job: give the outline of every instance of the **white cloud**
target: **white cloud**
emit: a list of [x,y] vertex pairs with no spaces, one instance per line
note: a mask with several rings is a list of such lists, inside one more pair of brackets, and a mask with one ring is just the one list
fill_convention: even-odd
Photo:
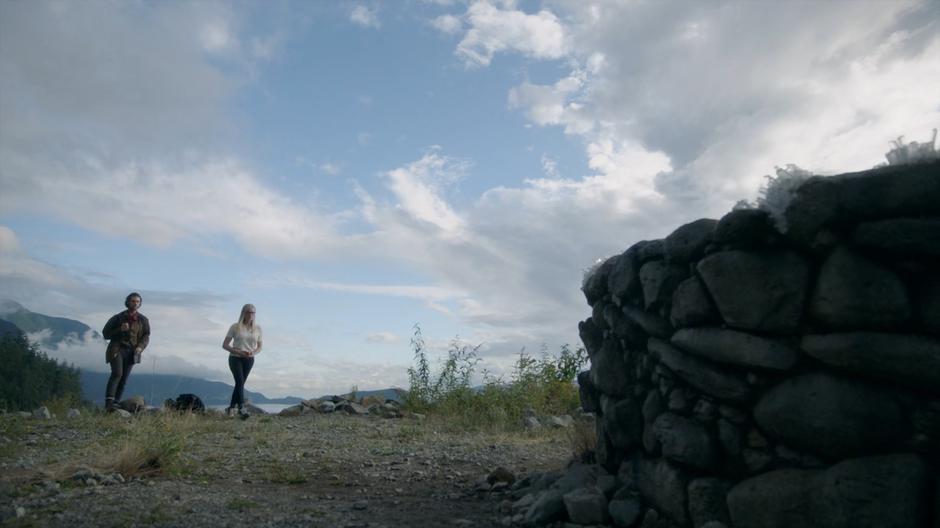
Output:
[[556,59],[565,56],[568,51],[564,28],[558,18],[550,11],[542,10],[532,15],[516,9],[513,3],[504,3],[507,9],[502,9],[488,0],[477,0],[470,5],[465,16],[469,28],[457,48],[457,53],[468,65],[487,66],[496,53],[510,51],[518,52],[539,59]]
[[462,22],[458,17],[451,15],[442,15],[432,19],[431,23],[433,27],[446,34],[455,34],[462,30]]
[[431,152],[420,159],[405,166],[389,171],[385,174],[390,189],[398,201],[400,209],[413,219],[431,224],[446,233],[456,235],[462,227],[463,222],[459,216],[444,199],[443,194],[446,186],[452,184],[461,178],[466,170],[466,164]]
[[381,24],[378,18],[377,8],[370,8],[364,5],[360,4],[354,7],[350,14],[350,20],[357,25],[368,28],[379,28]]
[[391,332],[384,331],[371,334],[367,336],[366,341],[370,343],[387,344],[395,344],[401,342],[401,337]]
[[337,175],[341,172],[342,168],[339,164],[331,162],[325,162],[319,166],[319,170],[322,172],[333,176]]

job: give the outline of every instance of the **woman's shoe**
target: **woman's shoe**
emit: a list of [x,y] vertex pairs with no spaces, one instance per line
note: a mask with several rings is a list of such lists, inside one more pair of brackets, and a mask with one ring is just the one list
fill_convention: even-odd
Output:
[[225,409],[225,415],[229,417],[231,417],[235,416],[236,408],[234,407],[229,407]]

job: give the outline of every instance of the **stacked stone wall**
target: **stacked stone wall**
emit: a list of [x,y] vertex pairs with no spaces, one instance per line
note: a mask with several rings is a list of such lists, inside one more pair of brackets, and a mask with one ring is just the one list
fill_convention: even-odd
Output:
[[703,219],[681,226],[664,239],[640,242],[602,263],[586,280],[583,289],[593,314],[578,326],[592,366],[579,375],[583,409],[596,413],[596,461],[618,480],[618,497],[633,494],[648,508],[645,526],[726,527],[940,527],[940,162],[807,179],[778,219],[759,209],[734,210],[719,220]]

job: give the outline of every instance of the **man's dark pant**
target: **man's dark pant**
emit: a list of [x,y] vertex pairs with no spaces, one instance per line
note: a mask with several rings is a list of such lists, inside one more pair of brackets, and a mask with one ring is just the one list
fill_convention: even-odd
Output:
[[106,394],[106,406],[110,407],[114,403],[120,401],[126,382],[135,363],[134,353],[132,348],[128,347],[122,347],[116,357],[110,362],[111,372],[107,385]]
[[244,404],[244,388],[245,382],[254,363],[254,357],[246,358],[233,356],[229,356],[229,366],[234,378],[235,384],[229,408],[237,406],[240,410]]

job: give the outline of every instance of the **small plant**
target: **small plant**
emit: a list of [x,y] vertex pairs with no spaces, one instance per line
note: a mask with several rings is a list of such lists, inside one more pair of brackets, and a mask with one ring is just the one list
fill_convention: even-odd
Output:
[[776,176],[765,176],[767,182],[759,191],[760,195],[757,199],[757,207],[768,212],[771,216],[780,232],[786,232],[787,226],[784,214],[790,203],[793,199],[798,188],[808,179],[812,177],[812,173],[792,164],[788,164],[784,167],[775,167]]
[[307,482],[307,478],[306,475],[299,471],[296,467],[278,462],[274,462],[270,468],[269,471],[268,477],[271,482],[290,484],[302,484]]
[[574,459],[586,463],[594,463],[596,459],[596,431],[593,422],[582,420],[577,420],[574,425],[568,431],[568,438],[572,453]]
[[905,143],[902,135],[892,142],[894,148],[885,155],[889,165],[902,165],[935,160],[940,159],[940,151],[936,150],[935,145],[937,134],[937,129],[932,129],[932,136],[929,142],[920,143],[913,141],[909,143]]

